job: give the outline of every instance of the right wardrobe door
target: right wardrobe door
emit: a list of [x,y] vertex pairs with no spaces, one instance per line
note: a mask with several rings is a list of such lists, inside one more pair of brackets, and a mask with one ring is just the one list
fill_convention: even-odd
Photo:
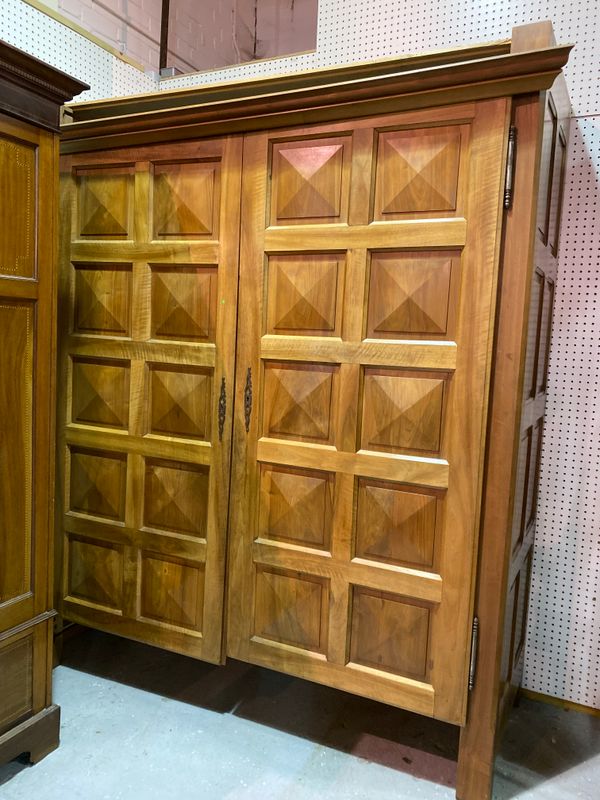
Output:
[[459,724],[465,721],[473,589],[501,221],[504,158],[510,108],[503,99],[251,136],[245,139],[243,162],[241,264],[230,538],[227,654]]

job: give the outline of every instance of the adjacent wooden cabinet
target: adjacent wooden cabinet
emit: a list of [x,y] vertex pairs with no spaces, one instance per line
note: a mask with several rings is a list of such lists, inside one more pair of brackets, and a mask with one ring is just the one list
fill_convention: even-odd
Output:
[[58,528],[61,532],[60,605],[66,618],[218,663],[228,655],[345,689],[462,726],[458,795],[465,800],[489,798],[495,735],[521,669],[536,501],[568,106],[560,71],[570,48],[554,46],[547,25],[520,28],[510,42],[399,61],[72,107],[63,135]]
[[59,708],[51,703],[52,629],[52,538],[54,507],[54,394],[56,298],[56,232],[58,157],[57,135],[60,104],[87,87],[0,41],[0,503],[0,763],[27,751],[35,762],[58,745]]

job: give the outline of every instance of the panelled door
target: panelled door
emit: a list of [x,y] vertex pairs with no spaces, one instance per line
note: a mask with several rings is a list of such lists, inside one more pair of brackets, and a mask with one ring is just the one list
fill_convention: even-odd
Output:
[[[0,114],[0,317],[0,633],[24,623],[48,610],[47,572],[52,500],[52,433],[48,424],[53,414],[49,389],[53,379],[50,368],[55,341],[52,326],[55,279],[53,246],[44,240],[53,235],[54,202],[51,190],[44,192],[43,187],[52,187],[56,178],[53,135],[13,118]],[[22,652],[33,645],[29,635],[19,646]],[[0,698],[0,716],[4,717],[4,698]]]
[[465,718],[473,585],[498,258],[504,159],[509,107],[503,99],[360,121],[247,136],[244,147],[240,288],[228,598],[227,654],[460,724]]
[[61,470],[59,526],[63,533],[63,614],[72,620],[216,662],[222,658],[223,589],[231,440],[231,404],[234,370],[240,197],[241,139],[224,139],[74,156],[63,159],[63,251],[62,318],[64,322],[60,410],[63,426],[60,444]]
[[508,579],[504,645],[501,678],[505,689],[520,685],[524,666],[524,650],[537,506],[537,491],[539,479],[553,308],[557,268],[558,244],[567,150],[566,108],[557,109],[549,91],[545,97],[538,208],[538,221],[534,250],[534,268],[531,284],[523,379],[523,402],[520,430],[511,537],[511,555]]

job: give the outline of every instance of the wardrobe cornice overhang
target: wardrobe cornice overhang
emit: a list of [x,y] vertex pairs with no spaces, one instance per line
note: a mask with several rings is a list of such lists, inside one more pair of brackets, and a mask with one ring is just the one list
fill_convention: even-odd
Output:
[[[241,133],[287,126],[394,112],[502,96],[522,94],[549,89],[565,64],[573,45],[563,45],[516,53],[499,52],[506,46],[497,44],[478,49],[478,57],[465,59],[465,54],[473,55],[473,49],[447,52],[433,60],[433,55],[374,62],[339,68],[188,89],[67,106],[66,118],[73,120],[62,125],[62,153],[70,153],[163,141],[172,141],[232,133]],[[457,53],[461,61],[452,60]]]

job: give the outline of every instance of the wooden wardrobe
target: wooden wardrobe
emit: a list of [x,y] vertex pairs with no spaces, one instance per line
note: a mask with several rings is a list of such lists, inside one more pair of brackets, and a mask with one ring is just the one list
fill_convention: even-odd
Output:
[[35,763],[58,745],[59,707],[51,703],[51,683],[53,618],[52,587],[52,534],[54,518],[54,462],[56,278],[58,171],[58,138],[60,105],[88,87],[1,41],[0,45],[0,764],[26,752]]
[[62,531],[60,606],[65,618],[217,663],[229,656],[327,684],[462,726],[458,794],[464,800],[489,798],[496,731],[521,670],[565,151],[569,108],[560,71],[571,48],[554,46],[549,23],[517,29],[509,41],[411,58],[73,106],[63,128],[58,530]]

